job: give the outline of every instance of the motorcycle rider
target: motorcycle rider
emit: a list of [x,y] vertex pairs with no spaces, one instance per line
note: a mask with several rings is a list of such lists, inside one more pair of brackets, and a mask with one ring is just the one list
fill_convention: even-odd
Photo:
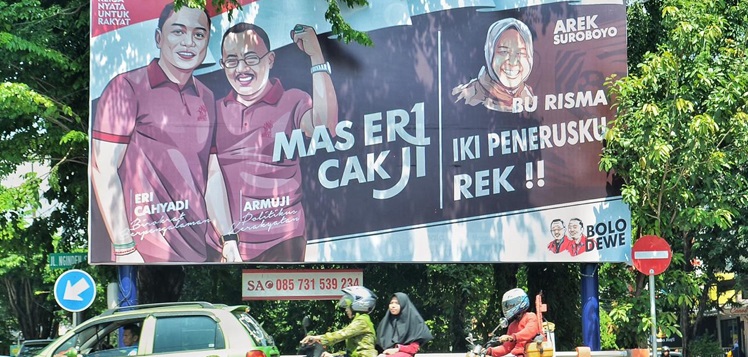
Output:
[[348,318],[352,319],[351,323],[342,329],[336,331],[314,336],[306,336],[300,343],[307,344],[319,343],[325,346],[330,346],[345,340],[346,350],[333,353],[323,352],[321,357],[347,356],[348,357],[376,357],[378,353],[375,347],[375,329],[369,315],[375,307],[377,296],[368,289],[362,286],[351,286],[342,289],[344,294],[338,303],[338,307],[344,309]]
[[507,333],[499,337],[499,341],[501,345],[494,347],[489,347],[486,352],[486,356],[500,357],[510,353],[516,356],[524,356],[525,352],[525,345],[532,340],[540,333],[536,314],[528,311],[530,304],[527,294],[521,288],[515,288],[506,292],[502,298],[502,310],[508,325]]
[[380,322],[376,331],[377,343],[378,347],[383,352],[378,357],[413,357],[424,344],[433,339],[433,336],[416,307],[405,293],[397,292],[390,297],[389,308],[385,316]]
[[670,350],[668,346],[663,346],[662,349],[662,357],[670,357]]

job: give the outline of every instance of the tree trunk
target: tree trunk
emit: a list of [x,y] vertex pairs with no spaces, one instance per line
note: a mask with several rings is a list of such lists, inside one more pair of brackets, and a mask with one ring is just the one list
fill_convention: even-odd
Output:
[[[548,311],[544,313],[544,319],[554,323],[556,328],[555,335],[558,350],[572,350],[581,345],[581,286],[579,264],[566,264],[551,263],[547,264],[528,264],[528,295],[531,305],[530,310],[535,312],[535,295],[543,291],[543,302],[547,305]],[[569,299],[576,299],[571,303]]]
[[[689,311],[685,305],[681,305],[679,313],[679,323],[681,327],[682,339],[682,355],[686,356],[688,352],[688,344],[690,340],[690,336],[688,325],[689,327]],[[694,325],[695,328],[698,323],[698,320]]]
[[17,320],[24,339],[30,339],[47,338],[51,336],[52,317],[52,313],[42,295],[36,295],[34,285],[29,277],[9,278],[6,276],[2,280],[7,292],[8,298],[8,307]]
[[498,263],[492,264],[493,272],[493,280],[494,292],[490,297],[487,309],[482,320],[487,324],[495,326],[498,322],[502,314],[501,300],[504,293],[508,290],[517,286],[517,276],[518,264],[502,264]]
[[180,299],[184,283],[185,273],[183,266],[141,266],[138,270],[137,278],[138,294],[138,300],[139,304],[166,302],[176,302]]

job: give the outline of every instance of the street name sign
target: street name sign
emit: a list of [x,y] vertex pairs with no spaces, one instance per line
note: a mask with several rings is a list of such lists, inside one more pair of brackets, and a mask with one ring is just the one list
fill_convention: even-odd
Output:
[[49,256],[49,263],[50,269],[67,269],[71,268],[80,263],[87,261],[87,253],[51,253]]

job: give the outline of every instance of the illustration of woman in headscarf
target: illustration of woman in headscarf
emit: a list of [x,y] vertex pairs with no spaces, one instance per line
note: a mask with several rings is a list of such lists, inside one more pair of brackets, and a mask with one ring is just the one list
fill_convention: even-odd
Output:
[[465,84],[459,85],[452,90],[452,95],[457,95],[457,101],[464,99],[465,103],[474,106],[482,103],[488,109],[504,112],[515,112],[519,110],[513,110],[513,99],[522,97],[524,106],[533,106],[534,95],[531,87],[525,83],[532,69],[533,63],[533,49],[532,36],[528,27],[522,22],[513,18],[506,18],[492,24],[488,31],[484,49],[486,61],[486,65],[481,68],[478,77]]

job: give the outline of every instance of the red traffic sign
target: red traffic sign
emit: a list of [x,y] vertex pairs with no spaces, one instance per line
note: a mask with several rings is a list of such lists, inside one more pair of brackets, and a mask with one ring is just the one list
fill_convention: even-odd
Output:
[[651,274],[656,275],[660,274],[667,269],[672,259],[672,251],[668,242],[664,239],[660,237],[652,235],[646,235],[639,238],[634,244],[632,248],[632,258],[634,267],[642,273],[647,275]]

